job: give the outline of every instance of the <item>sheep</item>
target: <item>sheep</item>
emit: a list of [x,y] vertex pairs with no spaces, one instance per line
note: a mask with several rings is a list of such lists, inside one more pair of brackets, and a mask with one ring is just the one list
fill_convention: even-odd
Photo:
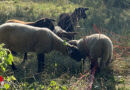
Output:
[[52,23],[56,20],[49,18],[43,18],[34,22],[26,22],[14,19],[9,20],[5,23],[19,23],[33,26],[38,27],[44,27],[49,28],[52,32],[54,29],[54,24]]
[[[54,24],[52,23],[56,20],[49,18],[43,18],[34,22],[26,22],[14,19],[9,20],[5,23],[19,23],[33,26],[38,27],[44,27],[48,28],[52,31],[54,31],[55,27],[54,29]],[[26,63],[25,62],[27,59],[27,53],[24,53],[24,58],[22,63]],[[12,50],[13,55],[16,55],[17,53],[13,51]]]
[[[85,12],[85,11],[89,9],[90,8],[76,8],[72,14],[66,13],[61,14],[59,17],[58,26],[60,26],[60,27],[68,32],[73,32],[74,30],[74,26],[76,26],[78,21],[82,18],[84,19],[88,17],[87,16]],[[73,38],[72,37],[72,39],[73,39]]]
[[[100,72],[100,70],[101,70],[108,64],[112,61],[113,51],[113,45],[111,40],[110,39],[110,38],[103,34],[92,34],[94,35],[86,36],[85,37],[78,40],[72,40],[67,43],[69,43],[78,47],[81,55],[84,60],[85,60],[86,57],[90,57],[89,58],[91,62],[91,68],[90,66],[91,70],[95,65],[98,65],[98,67]],[[102,58],[100,60],[100,64],[99,66],[98,64],[98,58]]]
[[[37,53],[38,65],[38,72],[40,72],[42,71],[42,67],[44,67],[44,55],[45,53],[49,53],[50,51],[55,50],[60,52],[66,55],[68,55],[72,58],[76,60],[80,60],[81,58],[80,53],[77,47],[66,43],[66,45],[64,45],[64,41],[54,33],[50,30],[47,28],[40,28],[31,26],[18,23],[7,23],[0,25],[0,43],[5,43],[5,47],[13,51],[22,53],[27,52],[33,52]],[[12,65],[12,69],[15,69],[15,67],[13,63]]]

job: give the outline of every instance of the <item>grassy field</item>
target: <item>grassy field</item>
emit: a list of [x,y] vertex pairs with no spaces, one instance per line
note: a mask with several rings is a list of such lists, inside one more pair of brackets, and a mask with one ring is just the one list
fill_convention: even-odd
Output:
[[[16,19],[28,21],[34,21],[44,17],[48,17],[57,19],[58,15],[61,13],[68,12],[72,12],[76,6],[77,7],[79,6],[75,4],[74,5],[72,4],[62,5],[64,6],[60,5],[64,3],[44,2],[35,2],[31,1],[25,2],[18,0],[15,1],[0,1],[0,14],[1,12],[0,16],[1,18],[0,22],[1,24],[5,22],[6,20],[11,19]],[[66,9],[69,8],[71,9]]]
[[[114,44],[114,57],[113,55],[114,60],[112,64],[111,63],[110,68],[95,76],[95,78],[92,90],[130,90],[130,35],[130,27],[128,24],[128,16],[130,15],[130,11],[129,9],[125,9],[113,8],[113,11],[108,10],[108,9],[104,4],[100,5],[100,7],[93,6],[94,4],[85,5],[85,0],[75,0],[77,1],[81,1],[81,3],[73,2],[74,0],[40,0],[38,2],[35,0],[11,0],[9,1],[0,1],[0,24],[4,24],[7,20],[11,19],[15,19],[27,21],[34,21],[44,17],[49,17],[57,20],[60,13],[69,12],[73,12],[76,7],[85,6],[90,8],[90,12],[87,12],[88,16],[89,17],[85,20],[81,20],[79,24],[80,27],[76,28],[79,33],[79,35],[75,38],[78,39],[84,35],[88,35],[94,33],[96,33],[95,32],[92,26],[93,23],[97,25],[97,27],[100,31],[101,32],[109,36],[112,40]],[[89,81],[86,79],[90,77],[90,75],[86,76],[80,80],[78,79],[83,76],[82,75],[86,74],[80,69],[81,64],[75,61],[67,56],[65,56],[58,52],[54,51],[50,53],[46,54],[45,63],[45,69],[40,75],[36,73],[37,71],[37,67],[36,54],[34,53],[29,53],[28,58],[28,59],[25,64],[21,64],[23,58],[23,54],[17,54],[19,55],[14,57],[15,64],[16,64],[18,68],[18,72],[13,72],[10,68],[9,66],[8,70],[7,75],[14,75],[17,79],[12,87],[14,90],[17,88],[23,90],[57,90],[84,90],[88,87]],[[84,71],[89,71],[89,64],[90,62],[86,60],[85,67]],[[114,12],[118,10],[119,12]],[[115,23],[112,23],[112,19],[113,21]],[[76,84],[77,80],[79,82]],[[110,13],[110,15],[107,14]]]

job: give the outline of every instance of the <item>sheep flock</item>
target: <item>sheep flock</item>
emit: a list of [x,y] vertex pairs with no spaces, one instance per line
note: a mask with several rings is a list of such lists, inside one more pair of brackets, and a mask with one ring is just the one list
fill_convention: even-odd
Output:
[[[34,52],[37,54],[38,66],[38,72],[42,72],[44,68],[45,62],[44,64],[45,53],[48,53],[54,50],[61,52],[63,55],[67,55],[71,57],[73,59],[77,61],[86,60],[87,56],[91,62],[91,70],[98,63],[98,67],[102,70],[104,69],[106,65],[109,65],[112,60],[113,52],[113,46],[112,42],[109,37],[103,34],[94,34],[87,36],[83,36],[85,37],[78,39],[80,40],[75,40],[74,37],[75,36],[80,33],[76,32],[75,33],[75,28],[77,24],[77,23],[81,18],[83,19],[87,18],[85,11],[89,10],[89,8],[83,8],[79,7],[81,8],[76,8],[72,14],[64,13],[59,16],[59,19],[57,24],[56,25],[56,20],[49,18],[43,18],[34,22],[26,22],[14,19],[9,20],[4,23],[5,24],[0,25],[0,44],[5,42],[5,47],[9,49],[13,52],[20,53],[24,53],[24,63],[27,58],[27,53],[30,52]],[[12,69],[16,69],[15,65],[13,63],[12,65]],[[100,65],[98,62],[99,57],[100,59]],[[67,42],[63,41],[66,40]]]

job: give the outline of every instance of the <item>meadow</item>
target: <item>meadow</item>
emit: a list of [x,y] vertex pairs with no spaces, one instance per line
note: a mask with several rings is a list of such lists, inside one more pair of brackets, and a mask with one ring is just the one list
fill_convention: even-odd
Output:
[[[72,13],[76,7],[89,7],[89,11],[86,12],[88,16],[86,20],[80,20],[75,31],[79,32],[75,39],[78,39],[86,35],[89,35],[95,33],[102,33],[109,36],[113,42],[114,46],[114,50],[113,61],[108,69],[103,71],[99,74],[95,76],[94,84],[93,85],[92,90],[130,90],[130,27],[129,23],[130,9],[129,5],[130,1],[128,0],[101,0],[46,0],[0,0],[0,24],[4,23],[10,19],[16,19],[26,21],[35,21],[41,18],[47,17],[55,19],[57,22],[58,16],[62,13]],[[17,89],[22,90],[86,90],[89,84],[88,78],[90,77],[89,73],[87,76],[85,72],[89,72],[89,66],[90,62],[86,59],[85,65],[84,69],[80,69],[81,63],[77,62],[69,57],[65,56],[58,52],[54,51],[50,53],[46,54],[45,63],[45,69],[42,73],[38,74],[37,69],[36,53],[28,53],[28,59],[25,64],[21,64],[23,58],[23,54],[18,53],[18,56],[13,56],[14,61],[18,69],[16,72],[12,70],[10,66],[8,66],[7,71],[3,73],[0,68],[0,75],[3,75],[5,77],[13,75],[16,79],[12,80],[12,85],[10,85],[9,90],[13,90]],[[94,28],[93,24],[95,24],[98,32]]]

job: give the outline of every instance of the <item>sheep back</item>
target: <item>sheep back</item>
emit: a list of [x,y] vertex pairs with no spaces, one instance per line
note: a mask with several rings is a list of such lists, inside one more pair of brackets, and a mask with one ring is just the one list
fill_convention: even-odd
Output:
[[33,26],[38,27],[48,28],[53,31],[54,29],[54,27],[53,22],[56,20],[48,18],[47,18],[43,18],[39,20],[34,22],[26,22],[14,19],[9,20],[5,23],[19,23]]
[[78,44],[77,44],[80,51],[83,56],[90,56],[92,58],[96,58],[100,57],[106,59],[104,58],[108,59],[111,59],[112,57],[113,50],[113,46],[112,42],[109,37],[105,36],[107,35],[99,34],[92,34],[94,35],[87,36],[79,40]]
[[54,33],[49,30],[50,29],[44,28],[40,28],[34,27],[27,25],[15,23],[7,23],[0,26],[0,43],[5,43],[7,48],[8,48],[14,51],[19,52],[28,52],[32,51],[31,52],[35,51],[39,53],[43,52],[47,52],[50,51],[51,39],[50,33]]

